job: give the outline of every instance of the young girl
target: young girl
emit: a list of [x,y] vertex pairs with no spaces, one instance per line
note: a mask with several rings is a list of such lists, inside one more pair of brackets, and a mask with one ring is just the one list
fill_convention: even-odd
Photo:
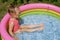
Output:
[[[31,32],[35,31],[42,30],[44,29],[43,25],[44,26],[43,22],[42,24],[28,25],[19,25],[18,18],[19,12],[20,12],[18,8],[13,6],[14,5],[10,6],[8,9],[8,13],[12,16],[11,17],[9,21],[9,32],[12,37],[16,39],[14,40],[18,40],[16,36],[15,35],[16,33],[23,32]],[[38,26],[39,26],[38,28],[34,28]]]

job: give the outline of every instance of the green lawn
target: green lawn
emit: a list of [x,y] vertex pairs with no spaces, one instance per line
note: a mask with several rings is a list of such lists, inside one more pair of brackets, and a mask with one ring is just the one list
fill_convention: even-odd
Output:
[[1,37],[0,35],[0,40],[2,40]]

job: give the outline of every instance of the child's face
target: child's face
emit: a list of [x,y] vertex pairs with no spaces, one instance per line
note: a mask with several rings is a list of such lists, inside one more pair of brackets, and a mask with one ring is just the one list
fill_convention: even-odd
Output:
[[20,11],[18,8],[15,8],[16,13],[13,13],[13,17],[18,18]]
[[20,11],[16,6],[15,10],[17,15],[19,15]]

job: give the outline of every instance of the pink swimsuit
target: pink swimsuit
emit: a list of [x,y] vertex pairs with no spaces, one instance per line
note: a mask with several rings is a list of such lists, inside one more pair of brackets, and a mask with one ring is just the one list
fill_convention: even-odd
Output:
[[19,23],[17,19],[15,20],[10,19],[9,23],[10,22],[13,22],[14,24],[13,32],[16,32],[19,28]]

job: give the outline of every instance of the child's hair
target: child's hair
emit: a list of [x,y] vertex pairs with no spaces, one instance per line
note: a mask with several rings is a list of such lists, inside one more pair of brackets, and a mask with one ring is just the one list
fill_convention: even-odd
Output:
[[15,6],[11,4],[8,8],[8,12],[9,14],[13,13],[17,13],[15,11]]

